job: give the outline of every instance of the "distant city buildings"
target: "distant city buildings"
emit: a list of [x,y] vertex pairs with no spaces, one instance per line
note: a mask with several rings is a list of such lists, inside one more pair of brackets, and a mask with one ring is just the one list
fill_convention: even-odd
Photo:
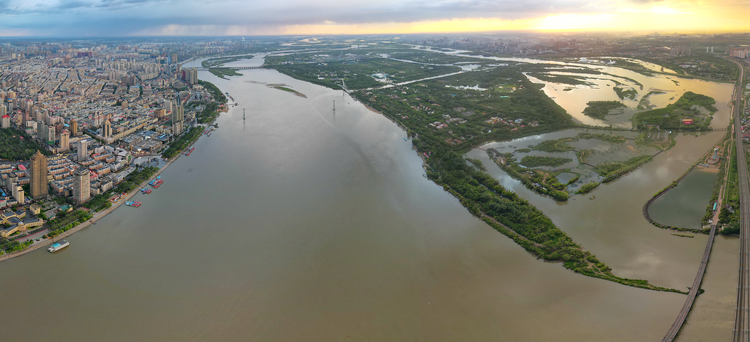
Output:
[[76,43],[48,42],[27,44],[5,43],[0,51],[0,127],[23,130],[23,139],[34,138],[41,148],[29,161],[0,162],[0,184],[4,187],[0,201],[0,208],[26,203],[47,196],[50,191],[61,196],[74,198],[79,203],[114,188],[136,169],[129,165],[139,155],[159,153],[175,136],[181,134],[213,98],[210,92],[198,84],[198,69],[194,67],[183,68],[173,62],[203,55],[215,55],[254,47],[254,42],[223,42],[163,43],[159,42],[124,44],[94,41]]

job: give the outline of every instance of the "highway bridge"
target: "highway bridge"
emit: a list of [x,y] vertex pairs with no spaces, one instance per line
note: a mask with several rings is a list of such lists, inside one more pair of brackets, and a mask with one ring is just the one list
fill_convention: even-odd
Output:
[[[740,68],[740,76],[735,91],[734,106],[735,132],[736,136],[737,160],[740,181],[741,223],[741,236],[739,280],[737,304],[733,341],[741,341],[748,342],[748,322],[748,300],[750,296],[747,289],[750,282],[748,267],[750,263],[748,248],[748,238],[750,226],[750,204],[747,169],[745,154],[742,143],[742,135],[740,117],[742,105],[742,83],[744,71],[741,65],[737,63]],[[684,324],[698,294],[709,259],[717,227],[715,222],[711,227],[708,239],[698,271],[684,304],[676,319],[670,327],[662,342],[669,342],[673,341]]]
[[711,227],[708,239],[700,265],[698,272],[690,289],[686,300],[681,310],[665,336],[662,340],[662,342],[670,342],[674,340],[685,321],[692,307],[701,285],[703,276],[704,276],[705,272],[712,248],[716,230],[716,226],[714,223]]
[[746,157],[742,141],[741,119],[742,107],[742,96],[743,92],[742,83],[744,72],[743,66],[739,63],[735,61],[740,69],[740,80],[735,91],[734,109],[736,144],[740,199],[740,258],[738,287],[734,328],[732,341],[737,342],[741,341],[746,342],[750,340],[748,329],[750,326],[750,315],[747,310],[750,304],[750,272],[748,268],[750,264],[750,244],[748,240],[750,236],[750,187],[748,181],[748,175]]
[[[217,68],[223,69],[240,70],[258,69],[262,69],[264,67],[260,66],[250,66],[230,67],[225,67],[221,66],[223,67],[214,67]],[[197,67],[199,68],[195,68],[199,71],[208,71],[209,68],[201,67]]]

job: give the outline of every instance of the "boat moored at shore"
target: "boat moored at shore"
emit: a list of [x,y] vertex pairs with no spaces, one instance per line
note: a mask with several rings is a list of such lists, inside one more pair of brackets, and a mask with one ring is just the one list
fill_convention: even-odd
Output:
[[68,242],[65,240],[61,240],[57,242],[56,242],[50,246],[47,250],[48,252],[53,253],[54,253],[63,249],[69,246],[69,242]]

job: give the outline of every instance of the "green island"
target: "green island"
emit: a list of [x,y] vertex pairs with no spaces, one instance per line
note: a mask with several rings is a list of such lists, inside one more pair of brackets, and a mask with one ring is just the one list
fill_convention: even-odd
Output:
[[288,92],[296,95],[300,97],[307,98],[307,96],[293,89],[280,85],[268,85],[269,87],[280,90]]
[[522,158],[520,163],[524,166],[532,168],[534,167],[547,166],[554,167],[562,165],[572,161],[572,159],[568,158],[555,157],[537,156],[526,156]]
[[234,69],[228,68],[217,68],[213,67],[208,69],[208,71],[217,76],[223,79],[228,79],[224,76],[242,76],[242,74],[238,72]]
[[637,168],[646,163],[650,162],[653,158],[652,156],[646,155],[644,156],[640,156],[634,157],[623,162],[609,162],[596,165],[595,169],[601,176],[605,177],[602,183],[607,183],[611,182]]
[[613,87],[613,89],[621,100],[622,100],[626,99],[635,100],[638,94],[636,90],[631,88],[627,89],[622,89],[624,88],[617,86],[619,87]]
[[585,115],[599,119],[603,119],[614,110],[621,108],[626,107],[624,104],[618,101],[589,101],[587,105],[583,112]]
[[585,194],[592,191],[593,190],[601,184],[596,182],[592,182],[584,185],[578,190],[577,189],[576,194]]
[[676,102],[665,107],[637,113],[633,118],[637,128],[642,129],[657,127],[663,129],[678,129],[692,131],[705,130],[709,129],[709,125],[712,118],[712,114],[718,110],[714,106],[715,100],[710,97],[688,91],[681,96]]
[[201,62],[201,66],[205,68],[213,68],[218,67],[224,64],[240,60],[253,58],[254,55],[238,55],[240,56],[220,57],[207,59]]
[[[652,285],[645,280],[628,279],[615,276],[610,268],[578,245],[539,210],[524,199],[503,187],[475,163],[466,160],[464,154],[475,146],[491,141],[505,141],[527,136],[577,127],[569,114],[540,90],[544,85],[532,83],[523,73],[531,69],[545,67],[511,63],[501,68],[490,68],[477,72],[456,73],[461,69],[450,66],[432,66],[401,62],[378,56],[372,51],[361,49],[353,52],[348,56],[339,51],[326,51],[267,57],[265,66],[295,78],[339,90],[345,84],[352,97],[401,126],[412,139],[412,145],[422,159],[427,178],[439,185],[458,199],[471,213],[510,238],[537,257],[549,261],[562,262],[565,267],[578,273],[631,286],[659,291],[684,292]],[[542,177],[543,183],[539,183],[547,194],[564,201],[569,196],[567,192],[555,189],[567,187],[551,175],[539,170],[524,169],[531,179]],[[387,88],[379,87],[385,83],[375,79],[376,72],[393,83]],[[395,83],[435,76],[441,77],[400,85]],[[563,143],[556,147],[572,151]],[[625,140],[619,137],[607,139]]]
[[29,160],[39,149],[43,155],[50,156],[52,153],[40,145],[26,133],[15,128],[0,129],[0,159],[9,160]]
[[694,235],[680,234],[672,234],[670,235],[681,237],[692,238],[696,237]]

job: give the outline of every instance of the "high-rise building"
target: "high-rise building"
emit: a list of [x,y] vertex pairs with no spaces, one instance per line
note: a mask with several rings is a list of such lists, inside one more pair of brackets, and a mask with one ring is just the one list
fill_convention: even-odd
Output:
[[186,82],[191,85],[197,84],[198,80],[197,73],[197,69],[195,68],[188,68],[186,71]]
[[166,110],[163,108],[161,108],[154,111],[154,116],[159,119],[164,117],[166,114]]
[[52,125],[48,126],[47,127],[47,133],[46,135],[47,139],[46,141],[52,145],[53,144],[54,144],[56,134],[55,127]]
[[69,132],[65,131],[63,131],[60,135],[59,151],[68,151],[69,149]]
[[3,116],[7,114],[7,109],[3,101],[0,101],[0,116]]
[[[6,182],[5,186],[8,191],[12,191],[13,188],[16,184],[18,180],[19,179],[15,176],[8,176],[10,177],[6,178]],[[12,174],[13,173],[9,174],[12,175]]]
[[19,203],[24,203],[25,201],[25,196],[24,191],[23,191],[21,186],[16,185],[15,183],[11,191],[12,195],[18,202]]
[[48,187],[47,183],[48,181],[47,158],[38,150],[36,154],[31,159],[31,168],[30,191],[30,195],[35,199],[46,197],[48,193]]
[[[11,127],[10,126],[10,116],[6,114],[4,115],[2,115],[2,127],[3,129]],[[0,108],[5,108],[2,106],[0,106]]]
[[105,120],[104,125],[103,123],[102,135],[104,138],[108,138],[111,137],[112,133],[111,124],[110,120]]
[[76,120],[74,119],[72,119],[70,125],[71,131],[71,135],[75,137],[76,136],[78,135],[78,125]]
[[75,171],[73,176],[74,180],[73,185],[73,194],[74,200],[80,203],[87,201],[90,197],[90,174],[89,170],[85,168],[82,168]]
[[36,125],[37,131],[37,136],[39,140],[44,141],[48,141],[47,137],[48,131],[46,124],[45,124],[41,121],[37,121]]
[[178,98],[178,102],[174,108],[172,112],[172,125],[173,135],[179,135],[183,130],[184,113],[184,109],[180,103]]
[[80,162],[84,161],[88,159],[87,146],[87,141],[85,140],[80,140],[78,144],[78,148],[77,152],[78,162]]

